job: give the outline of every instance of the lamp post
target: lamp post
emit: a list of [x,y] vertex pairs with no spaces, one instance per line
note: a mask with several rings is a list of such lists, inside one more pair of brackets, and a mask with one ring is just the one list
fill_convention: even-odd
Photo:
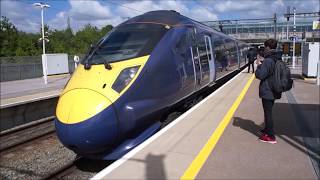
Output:
[[47,64],[45,52],[45,45],[44,28],[44,23],[43,12],[44,8],[49,8],[50,6],[46,4],[42,3],[34,3],[33,5],[41,8],[41,17],[42,31],[42,35],[43,51],[42,59],[43,67],[43,72],[45,84],[47,84]]

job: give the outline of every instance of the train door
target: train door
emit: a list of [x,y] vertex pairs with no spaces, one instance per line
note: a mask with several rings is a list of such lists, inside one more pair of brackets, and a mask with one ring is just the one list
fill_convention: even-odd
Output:
[[202,78],[201,73],[202,75],[202,71],[200,63],[200,58],[197,44],[196,37],[196,29],[194,28],[190,28],[188,32],[189,36],[191,37],[189,42],[190,44],[190,49],[192,61],[194,69],[194,74],[195,90],[199,89],[201,86],[201,82]]
[[215,79],[215,66],[213,54],[212,45],[210,36],[205,35],[205,40],[207,53],[209,62],[210,76],[210,80],[209,80],[211,84]]

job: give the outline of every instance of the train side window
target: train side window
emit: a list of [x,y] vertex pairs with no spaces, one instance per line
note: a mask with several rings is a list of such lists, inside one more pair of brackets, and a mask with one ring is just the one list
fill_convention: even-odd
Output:
[[195,28],[188,28],[187,35],[187,41],[189,42],[189,46],[190,45],[193,47],[197,45],[196,30]]
[[233,66],[238,64],[238,56],[237,49],[235,41],[231,39],[225,38],[224,41],[226,49],[226,54],[228,62],[228,66]]
[[223,61],[223,58],[225,49],[223,39],[221,36],[217,35],[213,35],[213,44],[214,58],[216,62],[217,60],[217,66],[220,66],[221,61]]
[[188,51],[187,45],[188,47],[187,39],[187,35],[188,34],[184,33],[179,40],[176,45],[175,50],[178,53],[185,57],[186,53],[187,49]]

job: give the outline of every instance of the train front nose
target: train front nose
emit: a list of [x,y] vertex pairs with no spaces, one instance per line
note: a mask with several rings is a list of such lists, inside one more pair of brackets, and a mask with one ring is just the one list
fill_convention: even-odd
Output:
[[57,118],[55,122],[56,130],[59,139],[64,145],[78,154],[88,154],[101,152],[106,150],[112,146],[117,136],[117,120],[116,113],[112,105],[110,100],[103,95],[93,90],[87,89],[73,89],[63,94],[59,99],[56,112]]

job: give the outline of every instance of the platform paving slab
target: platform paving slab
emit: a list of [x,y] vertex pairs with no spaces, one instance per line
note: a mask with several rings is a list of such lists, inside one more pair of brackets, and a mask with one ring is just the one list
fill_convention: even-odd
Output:
[[[319,162],[319,152],[317,148],[319,144],[319,87],[312,83],[299,79],[295,79],[295,85],[291,92],[283,94],[281,99],[276,101],[273,111],[274,124],[276,136],[278,143],[274,145],[258,141],[259,136],[258,132],[263,126],[263,112],[261,100],[258,95],[259,80],[254,81],[236,112],[233,118],[211,154],[195,179],[318,179],[315,168],[319,167],[319,164],[314,165],[314,161]],[[301,134],[302,130],[300,124],[304,124],[311,128],[313,132],[312,138],[315,139],[312,146],[306,146],[304,139],[307,134]],[[300,106],[294,111],[301,111],[303,118],[297,120],[297,115],[293,110],[292,106]],[[287,98],[292,93],[298,105],[293,105]],[[306,136],[311,136],[310,133]]]

